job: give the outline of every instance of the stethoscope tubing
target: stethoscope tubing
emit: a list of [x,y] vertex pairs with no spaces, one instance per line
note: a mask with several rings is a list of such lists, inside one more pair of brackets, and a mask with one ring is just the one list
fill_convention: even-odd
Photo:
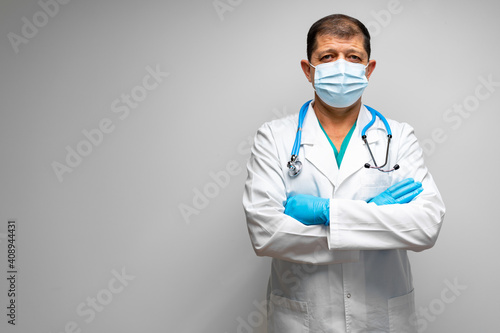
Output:
[[[371,167],[369,163],[364,164],[365,168],[371,168],[376,169],[382,172],[390,172],[399,169],[399,165],[397,163],[392,169],[386,170],[381,169],[388,163],[389,148],[392,137],[392,132],[389,124],[385,117],[378,111],[366,105],[364,105],[372,115],[372,120],[361,130],[361,136],[367,147],[372,160],[375,166]],[[375,122],[377,117],[383,122],[386,130],[388,139],[387,143],[385,161],[384,165],[378,166],[368,143],[367,139],[366,132]],[[290,176],[295,177],[300,173],[302,166],[301,162],[298,159],[300,148],[303,123],[310,104],[313,100],[309,100],[300,108],[297,130],[295,139],[291,154],[291,158],[287,165],[289,169]]]
[[364,105],[370,112],[372,114],[372,118],[370,122],[362,129],[361,136],[366,136],[366,132],[375,122],[377,115],[382,122],[383,122],[387,132],[387,135],[392,137],[392,132],[387,120],[386,119],[381,113],[374,109],[366,105]]
[[297,131],[296,136],[292,150],[292,156],[298,156],[300,148],[301,141],[301,137],[303,124],[307,111],[312,100],[309,100],[302,106],[299,113],[299,117]]

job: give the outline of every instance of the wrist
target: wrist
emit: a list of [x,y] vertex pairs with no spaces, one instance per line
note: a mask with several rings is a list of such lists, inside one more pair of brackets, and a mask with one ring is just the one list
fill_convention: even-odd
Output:
[[324,208],[322,213],[323,213],[324,224],[327,226],[330,224],[330,199],[325,199]]

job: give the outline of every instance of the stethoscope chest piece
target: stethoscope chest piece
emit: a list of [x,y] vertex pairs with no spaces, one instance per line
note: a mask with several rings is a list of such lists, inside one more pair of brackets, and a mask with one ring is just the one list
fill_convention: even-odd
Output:
[[302,168],[302,163],[298,160],[296,155],[292,155],[291,159],[287,164],[288,170],[289,168],[288,172],[291,177],[295,177],[301,172]]

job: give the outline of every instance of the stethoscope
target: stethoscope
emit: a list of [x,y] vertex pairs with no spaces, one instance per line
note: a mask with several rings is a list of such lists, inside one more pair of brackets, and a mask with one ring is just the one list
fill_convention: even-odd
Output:
[[[391,172],[399,169],[399,165],[395,164],[393,168],[386,170],[383,169],[386,165],[388,161],[389,146],[392,138],[392,131],[385,117],[380,113],[374,109],[366,105],[364,106],[370,111],[372,118],[370,122],[362,129],[361,136],[362,139],[366,145],[374,165],[373,166],[368,163],[365,163],[364,167],[369,168],[376,169],[382,172]],[[385,161],[383,165],[378,166],[369,145],[367,139],[366,132],[374,123],[377,116],[384,124],[387,134],[387,146],[386,150]],[[303,105],[300,110],[299,115],[297,131],[291,154],[291,158],[287,165],[289,169],[289,174],[291,177],[295,177],[302,171],[302,164],[298,159],[301,141],[302,127],[309,105],[312,100],[310,100]]]

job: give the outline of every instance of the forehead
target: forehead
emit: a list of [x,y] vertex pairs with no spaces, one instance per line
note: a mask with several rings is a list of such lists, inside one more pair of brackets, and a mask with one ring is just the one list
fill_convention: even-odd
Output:
[[318,35],[316,38],[316,47],[312,54],[318,54],[327,50],[334,50],[341,51],[349,49],[352,50],[356,50],[365,54],[367,53],[364,49],[364,36],[357,34],[349,38],[341,38],[331,35],[327,34],[325,35]]

